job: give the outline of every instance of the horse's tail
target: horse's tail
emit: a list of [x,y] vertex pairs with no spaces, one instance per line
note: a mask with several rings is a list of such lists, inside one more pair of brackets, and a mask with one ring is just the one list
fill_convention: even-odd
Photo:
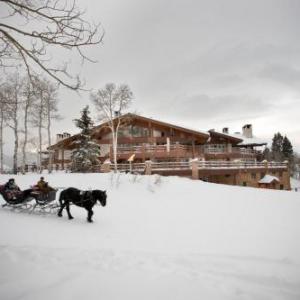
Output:
[[62,205],[64,200],[64,193],[65,191],[64,190],[60,193],[59,200],[60,205]]

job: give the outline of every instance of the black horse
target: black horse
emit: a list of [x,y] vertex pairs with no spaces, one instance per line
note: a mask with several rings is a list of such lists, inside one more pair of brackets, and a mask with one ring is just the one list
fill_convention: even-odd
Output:
[[60,208],[58,212],[58,216],[62,218],[62,211],[66,206],[67,213],[69,219],[74,219],[70,212],[70,202],[78,206],[85,208],[88,212],[87,218],[88,222],[93,222],[92,219],[93,211],[92,209],[98,200],[102,206],[106,206],[106,200],[107,196],[106,191],[96,190],[86,191],[82,191],[75,188],[71,187],[62,191],[59,198]]

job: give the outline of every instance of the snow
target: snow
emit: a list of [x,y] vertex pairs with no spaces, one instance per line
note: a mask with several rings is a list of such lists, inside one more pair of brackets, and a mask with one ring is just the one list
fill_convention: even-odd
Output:
[[237,145],[266,145],[269,143],[263,139],[262,139],[258,137],[254,136],[250,138],[245,137],[243,134],[239,133],[234,133],[233,136],[244,140]]
[[[95,206],[94,224],[86,223],[86,211],[72,205],[71,210],[75,220],[68,220],[65,212],[63,219],[56,216],[13,212],[4,208],[0,209],[0,299],[90,299],[156,299],[226,299],[230,300],[239,299],[300,299],[300,200],[299,193],[293,192],[220,185],[190,180],[186,178],[132,175],[128,174],[74,174],[58,173],[44,176],[50,185],[58,187],[72,186],[84,189],[92,188],[107,189],[107,207]],[[36,174],[15,176],[17,183],[24,189],[36,182],[40,176]],[[12,176],[1,175],[0,184]]]
[[291,188],[294,190],[297,189],[297,191],[300,191],[300,180],[298,179],[296,179],[292,177],[290,179],[291,184]]
[[266,183],[268,184],[274,182],[272,181],[280,182],[280,180],[275,176],[271,176],[273,175],[266,174],[263,178],[259,180],[259,183]]

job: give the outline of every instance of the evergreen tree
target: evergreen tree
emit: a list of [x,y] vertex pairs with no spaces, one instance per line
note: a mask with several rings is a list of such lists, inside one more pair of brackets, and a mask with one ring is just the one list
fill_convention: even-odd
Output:
[[291,160],[293,156],[293,147],[290,141],[287,137],[286,135],[283,139],[282,150],[282,154],[283,152],[284,159],[291,161]]
[[271,148],[272,152],[272,158],[276,161],[282,161],[283,159],[283,154],[282,150],[283,146],[283,137],[279,132],[275,134],[272,140],[272,144]]
[[100,149],[98,144],[91,140],[91,132],[93,125],[92,119],[88,116],[90,114],[88,105],[81,111],[81,118],[74,120],[76,126],[81,129],[81,133],[79,134],[77,139],[72,143],[75,147],[72,153],[72,172],[85,172],[90,171],[91,167],[99,164]]
[[266,147],[263,151],[262,155],[262,159],[265,160],[270,161],[272,158],[272,154],[270,150],[270,148]]

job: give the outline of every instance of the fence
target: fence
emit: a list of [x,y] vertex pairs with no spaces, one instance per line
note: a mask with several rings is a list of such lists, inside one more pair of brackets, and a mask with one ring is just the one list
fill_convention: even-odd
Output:
[[[265,162],[245,161],[217,161],[213,160],[209,161],[199,160],[201,161],[196,160],[192,161],[172,162],[154,162],[148,161],[145,163],[136,163],[118,164],[117,167],[118,171],[125,172],[133,172],[146,173],[146,169],[148,168],[151,174],[153,171],[170,170],[190,170],[194,169],[203,170],[210,170],[233,169],[288,169],[288,162],[271,162],[263,161]],[[109,165],[107,170],[113,169],[113,165]]]

